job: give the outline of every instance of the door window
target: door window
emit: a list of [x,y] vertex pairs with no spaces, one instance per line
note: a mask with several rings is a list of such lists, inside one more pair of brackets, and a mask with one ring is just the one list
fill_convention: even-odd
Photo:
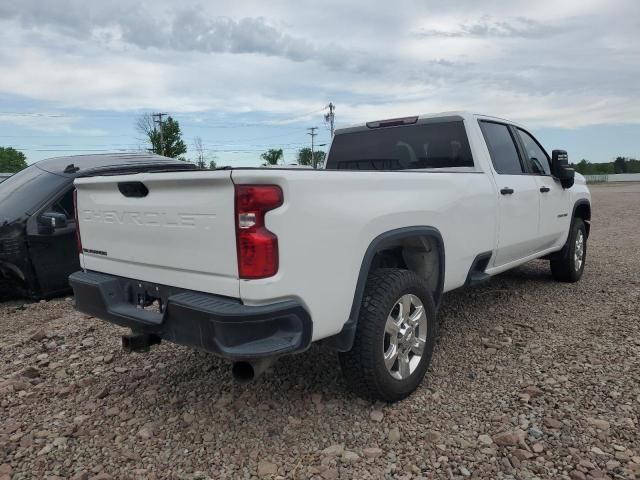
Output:
[[481,121],[480,126],[489,150],[492,161],[495,169],[498,174],[511,175],[518,175],[524,172],[513,137],[507,126],[503,124],[485,121]]
[[521,140],[527,156],[528,161],[531,167],[531,171],[535,174],[540,175],[551,175],[550,161],[546,153],[532,136],[526,132],[518,128],[518,134]]

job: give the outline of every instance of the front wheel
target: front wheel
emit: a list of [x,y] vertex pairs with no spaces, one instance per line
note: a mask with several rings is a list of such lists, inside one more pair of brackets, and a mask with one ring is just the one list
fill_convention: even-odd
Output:
[[340,354],[340,364],[347,386],[357,395],[370,400],[379,400],[390,402],[401,400],[413,392],[420,384],[428,368],[434,347],[437,325],[434,300],[425,281],[413,272],[406,270],[389,268],[375,270],[368,279],[360,311],[354,344],[351,350]]
[[582,219],[578,218],[574,218],[570,230],[567,242],[561,251],[551,258],[550,264],[552,275],[557,281],[568,282],[577,282],[581,277],[583,273],[585,265],[587,248],[587,238],[585,225]]

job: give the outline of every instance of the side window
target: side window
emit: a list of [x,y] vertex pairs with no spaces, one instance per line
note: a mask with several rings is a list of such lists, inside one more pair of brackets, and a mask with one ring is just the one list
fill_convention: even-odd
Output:
[[518,129],[519,136],[522,141],[528,160],[531,166],[531,171],[536,174],[541,175],[551,175],[551,171],[549,158],[544,151],[533,137],[525,131]]
[[73,194],[74,188],[72,188],[64,194],[64,196],[57,201],[52,205],[52,210],[58,213],[66,214],[68,220],[74,220],[75,216],[75,212],[73,198]]
[[480,121],[480,126],[489,150],[494,167],[498,174],[523,174],[523,169],[514,140],[507,126],[502,124],[484,121]]

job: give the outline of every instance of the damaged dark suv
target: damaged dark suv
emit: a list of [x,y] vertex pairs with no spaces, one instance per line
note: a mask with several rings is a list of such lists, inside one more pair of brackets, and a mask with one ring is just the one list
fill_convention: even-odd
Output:
[[46,159],[31,165],[0,183],[0,299],[20,296],[36,299],[51,297],[69,292],[68,275],[80,269],[76,240],[76,227],[73,196],[73,181],[78,176],[134,173],[146,171],[194,169],[195,165],[179,160],[146,153],[134,154],[114,154],[84,155]]

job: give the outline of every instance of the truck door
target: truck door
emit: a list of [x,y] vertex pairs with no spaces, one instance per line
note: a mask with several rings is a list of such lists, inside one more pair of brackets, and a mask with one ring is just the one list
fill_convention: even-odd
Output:
[[74,215],[73,194],[74,187],[71,183],[64,193],[43,209],[31,217],[27,225],[28,247],[31,261],[40,288],[39,295],[48,296],[64,292],[69,289],[68,276],[72,273],[80,269],[79,259],[75,235],[76,228]]
[[557,178],[553,177],[551,171],[551,162],[549,157],[537,140],[529,133],[517,127],[516,132],[520,141],[521,151],[528,164],[529,169],[536,180],[539,191],[540,204],[539,235],[542,243],[540,249],[545,249],[559,244],[563,244],[566,238],[571,218],[569,191],[564,189]]
[[528,174],[525,164],[520,157],[513,131],[508,125],[496,122],[481,120],[480,126],[492,160],[497,185],[498,205],[498,240],[494,266],[500,266],[521,259],[540,250],[540,241],[538,233],[539,224],[539,188],[535,177]]

